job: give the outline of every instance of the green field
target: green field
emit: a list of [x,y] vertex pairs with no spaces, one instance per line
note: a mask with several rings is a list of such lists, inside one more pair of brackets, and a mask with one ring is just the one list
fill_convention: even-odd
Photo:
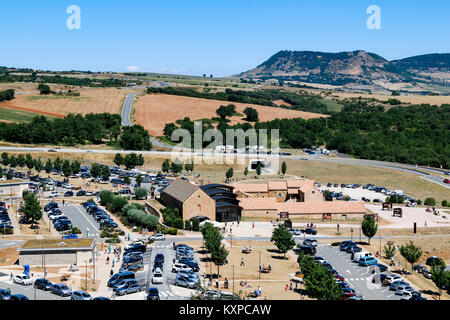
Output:
[[325,104],[327,106],[327,110],[331,112],[340,112],[343,106],[343,105],[334,100],[333,100],[324,99],[320,101]]
[[[19,110],[0,108],[0,120],[8,121],[13,122],[30,122],[34,117],[39,116],[41,115],[37,113],[36,113]],[[54,118],[55,117],[48,116],[44,116],[50,119]]]

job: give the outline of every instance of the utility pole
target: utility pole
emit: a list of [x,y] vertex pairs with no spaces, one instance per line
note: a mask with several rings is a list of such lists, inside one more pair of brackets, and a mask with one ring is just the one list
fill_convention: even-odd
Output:
[[85,285],[85,290],[87,291],[88,290],[87,279],[87,270],[88,262],[89,261],[85,260],[86,264],[86,270]]
[[259,279],[261,279],[261,269],[260,271],[261,265],[261,251],[259,251],[259,266],[258,271],[259,275]]
[[234,265],[232,265],[232,285],[233,299],[234,297],[234,291],[235,293],[234,284]]
[[361,227],[360,230],[359,242],[361,242]]

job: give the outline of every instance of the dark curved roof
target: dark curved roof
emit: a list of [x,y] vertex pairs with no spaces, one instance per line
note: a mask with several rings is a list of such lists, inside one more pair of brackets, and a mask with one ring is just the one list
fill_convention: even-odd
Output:
[[233,186],[229,185],[213,183],[211,184],[209,184],[201,186],[199,187],[203,190],[214,188],[224,188],[233,190],[234,188]]
[[216,200],[216,204],[218,202],[225,202],[230,203],[239,204],[240,200],[235,199],[237,198],[233,198],[226,196],[217,196],[219,197],[215,197],[212,199]]
[[233,192],[229,191],[219,188],[213,188],[209,189],[202,189],[205,193],[211,197],[213,197],[218,194],[228,195],[230,197],[234,197],[235,199],[236,195]]

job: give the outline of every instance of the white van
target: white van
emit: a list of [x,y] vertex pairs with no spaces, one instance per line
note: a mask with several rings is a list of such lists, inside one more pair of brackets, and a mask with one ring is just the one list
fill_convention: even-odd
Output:
[[354,255],[353,259],[355,262],[359,262],[360,258],[363,257],[369,257],[369,256],[373,257],[372,253],[366,251],[362,251],[360,252],[354,253]]

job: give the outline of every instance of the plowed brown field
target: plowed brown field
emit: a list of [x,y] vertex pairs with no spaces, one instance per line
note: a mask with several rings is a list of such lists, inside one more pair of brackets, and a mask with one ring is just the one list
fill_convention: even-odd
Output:
[[80,97],[58,96],[52,95],[46,96],[42,96],[38,94],[32,94],[16,95],[15,99],[11,101],[2,103],[1,107],[33,112],[56,117],[63,117],[70,113],[78,113],[82,114],[95,113],[119,113],[122,102],[125,97],[129,92],[126,90],[111,88],[102,88],[84,89],[79,90]]
[[[135,116],[136,123],[141,125],[148,130],[151,135],[158,136],[162,135],[165,124],[187,117],[193,120],[216,117],[216,110],[222,105],[227,105],[231,103],[236,105],[236,111],[243,114],[243,110],[247,107],[255,108],[259,114],[259,118],[260,122],[273,120],[277,118],[281,119],[286,118],[298,118],[309,119],[313,118],[326,117],[325,115],[273,107],[223,101],[171,95],[159,94],[141,96],[135,106],[136,109]],[[244,116],[234,116],[230,118],[230,124],[235,124],[241,122],[245,122]]]

